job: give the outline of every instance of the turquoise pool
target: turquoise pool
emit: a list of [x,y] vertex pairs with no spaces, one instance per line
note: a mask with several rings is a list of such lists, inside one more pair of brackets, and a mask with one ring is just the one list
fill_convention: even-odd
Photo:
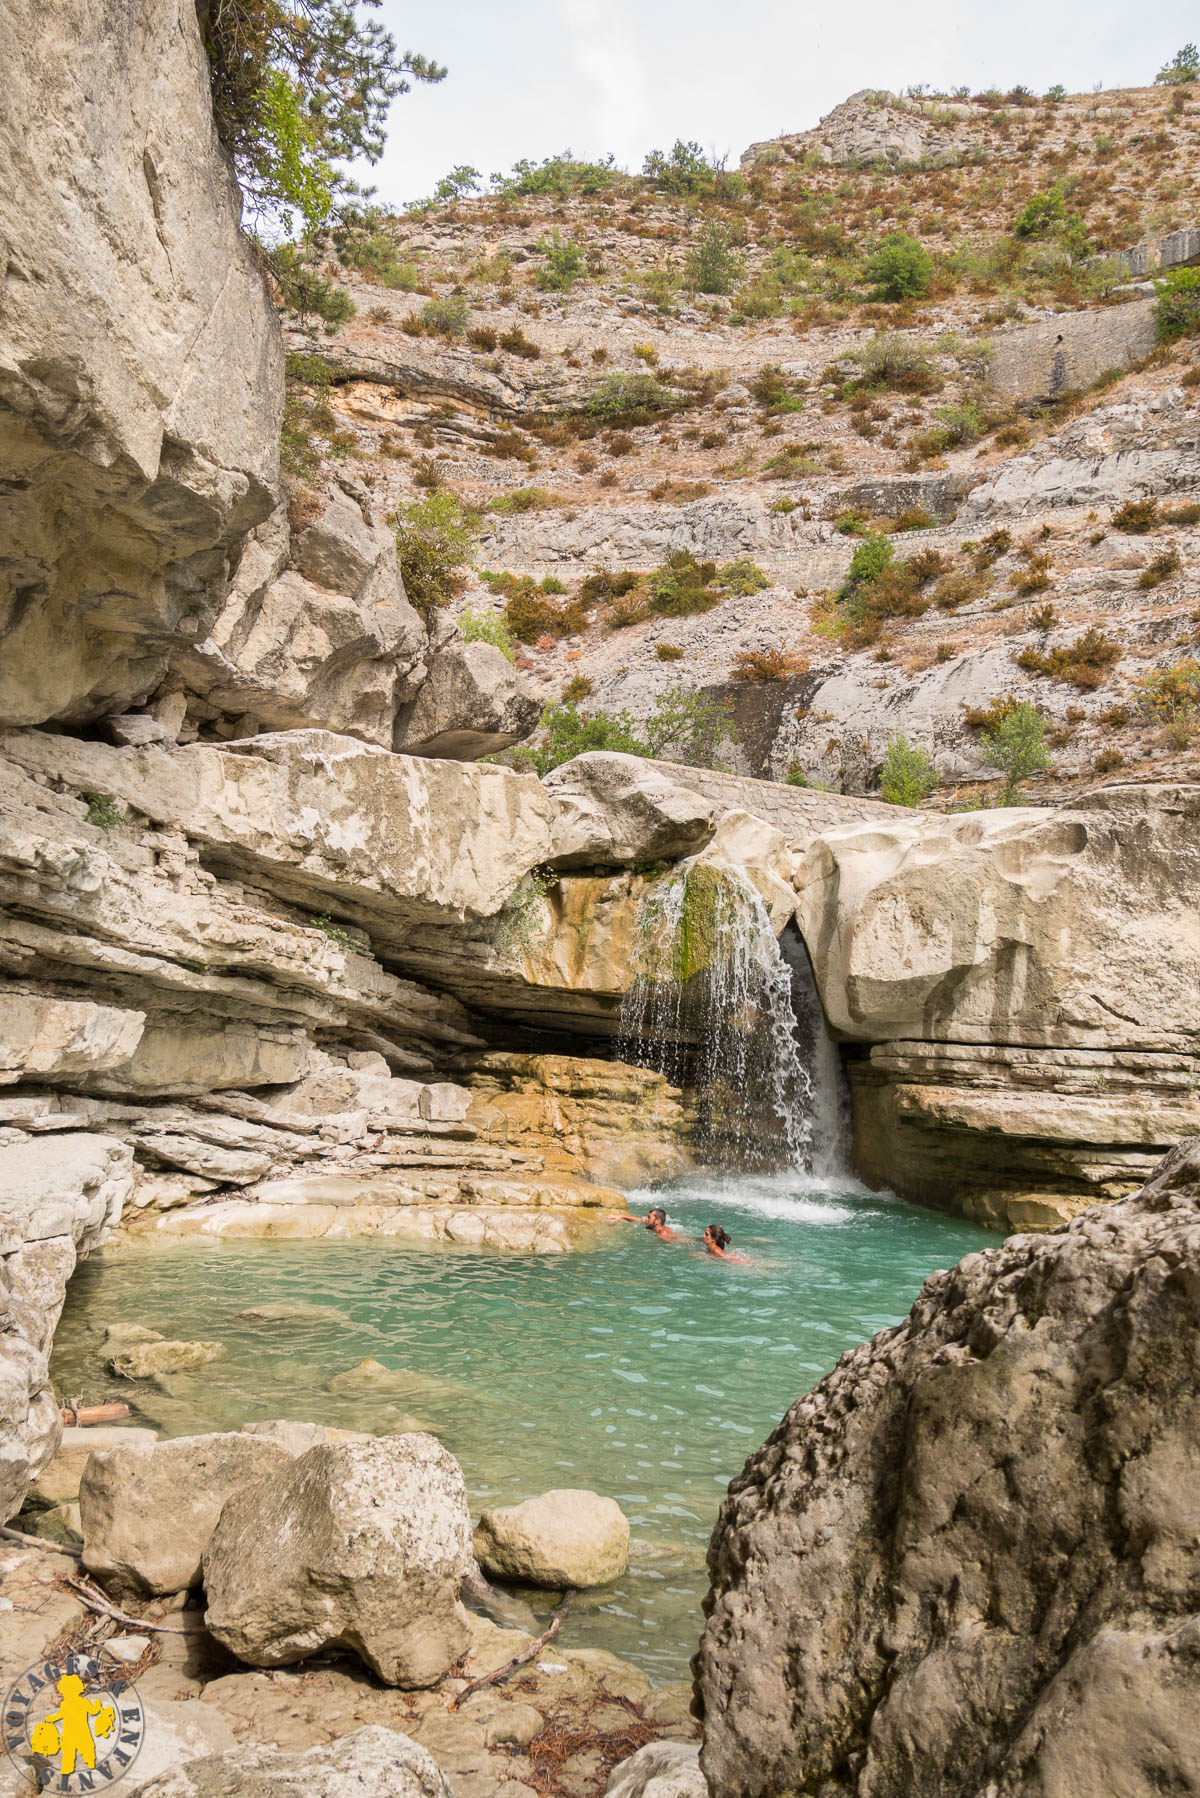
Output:
[[[615,1497],[629,1515],[639,1548],[626,1578],[577,1606],[563,1645],[606,1647],[641,1664],[661,1681],[684,1677],[699,1631],[705,1547],[725,1485],[792,1402],[826,1372],[844,1349],[905,1315],[927,1274],[996,1238],[969,1224],[840,1182],[775,1176],[690,1179],[631,1199],[633,1209],[664,1202],[684,1240],[666,1245],[633,1224],[612,1225],[595,1250],[558,1258],[419,1248],[372,1240],[184,1246],[148,1255],[99,1255],[81,1267],[71,1287],[52,1363],[60,1395],[133,1397],[140,1413],[170,1435],[235,1427],[250,1419],[289,1416],[381,1431],[415,1422],[435,1430],[462,1465],[474,1505],[509,1502],[554,1486],[588,1486]],[[97,1352],[106,1324],[139,1321],[173,1336],[221,1340],[226,1357],[194,1373],[133,1388],[105,1373]],[[725,1265],[702,1253],[698,1239],[710,1219],[722,1222],[751,1265]],[[366,1357],[383,1365],[388,1377],[340,1379]]]

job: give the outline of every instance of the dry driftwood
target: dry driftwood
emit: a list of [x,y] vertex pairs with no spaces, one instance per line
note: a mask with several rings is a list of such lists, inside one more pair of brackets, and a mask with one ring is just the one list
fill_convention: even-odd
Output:
[[0,1538],[49,1552],[56,1552],[70,1556],[77,1560],[81,1557],[82,1550],[33,1535],[8,1526],[0,1526]]
[[557,1634],[571,1606],[576,1594],[574,1590],[568,1590],[553,1615],[545,1631],[526,1648],[494,1671],[479,1678],[466,1687],[451,1703],[449,1708],[452,1712],[458,1710],[476,1691],[499,1682],[515,1670],[531,1661]]
[[63,1583],[74,1592],[87,1607],[132,1628],[137,1632],[173,1633],[183,1635],[188,1633],[182,1625],[137,1617],[114,1606],[90,1583],[64,1576]]

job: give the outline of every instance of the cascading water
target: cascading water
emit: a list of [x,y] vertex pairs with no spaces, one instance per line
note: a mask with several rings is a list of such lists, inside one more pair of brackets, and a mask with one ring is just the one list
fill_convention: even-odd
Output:
[[791,965],[782,951],[765,904],[744,868],[686,860],[650,890],[639,911],[638,977],[623,1002],[618,1054],[624,1059],[657,1069],[695,1096],[700,1137],[711,1150],[747,1165],[786,1165],[808,1172],[831,1172],[840,1160],[839,1071],[802,941],[797,935]]

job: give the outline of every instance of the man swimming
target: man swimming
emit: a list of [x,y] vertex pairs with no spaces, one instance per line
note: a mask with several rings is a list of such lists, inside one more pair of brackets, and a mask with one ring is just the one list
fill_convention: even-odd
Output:
[[710,1224],[705,1228],[703,1242],[707,1253],[730,1262],[749,1265],[750,1258],[735,1252],[730,1252],[731,1237],[721,1225]]
[[652,1231],[660,1240],[676,1240],[679,1233],[667,1227],[667,1212],[661,1207],[652,1207],[644,1217],[629,1212],[608,1214],[608,1222],[627,1221],[641,1223],[645,1229]]

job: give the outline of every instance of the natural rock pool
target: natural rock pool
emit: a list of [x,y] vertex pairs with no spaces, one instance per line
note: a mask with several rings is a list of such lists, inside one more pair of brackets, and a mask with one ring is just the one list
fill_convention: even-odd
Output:
[[[839,1182],[781,1176],[693,1178],[631,1200],[634,1210],[661,1201],[687,1240],[667,1245],[631,1223],[606,1227],[595,1250],[558,1257],[417,1248],[377,1239],[184,1246],[150,1254],[101,1253],[81,1266],[72,1283],[54,1351],[53,1375],[62,1399],[121,1397],[169,1436],[235,1427],[250,1420],[285,1416],[368,1430],[430,1427],[461,1462],[474,1508],[512,1502],[552,1487],[588,1486],[617,1499],[631,1519],[636,1551],[627,1575],[602,1593],[582,1594],[563,1634],[566,1647],[604,1647],[644,1666],[657,1680],[683,1679],[700,1631],[705,1549],[726,1484],[794,1400],[831,1367],[844,1349],[904,1316],[927,1274],[996,1239],[974,1225]],[[135,1321],[176,1337],[221,1341],[226,1356],[198,1370],[131,1384],[107,1373],[100,1355],[104,1328]],[[722,1222],[751,1265],[725,1264],[702,1253],[699,1240],[709,1220]],[[388,1374],[345,1376],[367,1357]],[[540,1616],[549,1610],[545,1594],[533,1596]]]

